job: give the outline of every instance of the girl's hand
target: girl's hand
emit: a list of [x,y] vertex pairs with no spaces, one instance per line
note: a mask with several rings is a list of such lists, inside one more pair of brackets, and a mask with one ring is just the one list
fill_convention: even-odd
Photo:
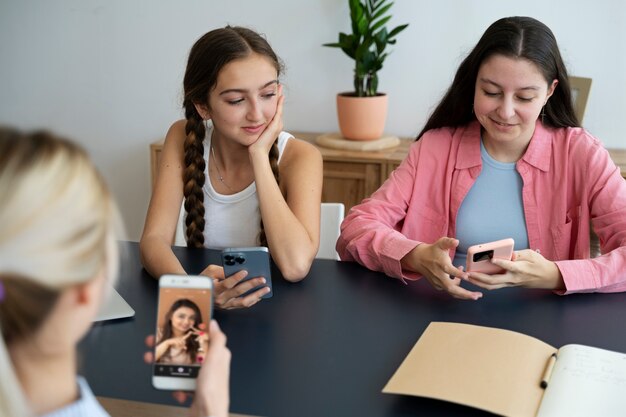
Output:
[[[215,320],[211,320],[207,337],[211,341],[206,352],[206,356],[197,379],[197,385],[195,397],[190,412],[190,416],[204,416],[209,415],[219,417],[227,417],[229,404],[229,381],[231,354],[226,345],[226,337]],[[175,391],[172,396],[180,403],[184,403],[191,394],[183,391]],[[149,364],[153,363],[154,357],[153,352],[149,351],[144,353],[144,361]],[[147,347],[153,349],[155,342],[154,335],[148,335],[145,340]]]
[[[222,280],[214,280],[214,301],[217,308],[224,309],[235,309],[239,308],[250,307],[260,301],[262,296],[270,292],[270,288],[262,285],[267,283],[264,277],[259,277],[253,278],[244,282],[240,282],[247,276],[247,271],[242,270]],[[250,290],[260,286],[264,287],[244,297],[239,297]]]
[[188,332],[183,336],[171,338],[163,343],[167,343],[169,347],[174,348],[185,351],[187,349],[186,344],[188,338],[193,334],[192,332]]
[[440,291],[446,291],[455,298],[476,300],[482,297],[482,293],[468,291],[460,286],[461,278],[467,278],[467,273],[461,268],[457,268],[453,266],[449,251],[458,246],[459,242],[457,239],[442,237],[433,244],[428,244],[424,243],[420,244],[402,258],[401,263],[403,268],[420,274],[429,281],[434,288]]
[[221,266],[211,264],[206,267],[200,274],[201,275],[216,279],[223,280],[225,277],[223,267]]
[[284,97],[282,93],[282,85],[279,84],[277,90],[277,96],[278,98],[276,111],[271,121],[267,125],[264,130],[253,144],[249,146],[249,152],[251,159],[257,154],[263,155],[266,159],[273,144],[282,130],[283,130],[283,111]]
[[197,386],[196,391],[190,412],[190,416],[204,416],[227,417],[229,406],[229,378],[230,372],[231,352],[226,346],[226,337],[219,327],[216,321],[212,319],[207,336],[210,340],[203,365],[200,370],[197,380]]
[[506,287],[519,286],[527,288],[550,289],[554,290],[565,289],[565,285],[561,274],[556,264],[546,259],[537,251],[526,249],[514,253],[511,261],[496,259],[491,260],[492,263],[504,269],[505,273],[491,275],[475,272],[470,272],[467,280],[472,283],[482,288],[490,290],[502,288]]
[[208,344],[209,339],[209,335],[206,331],[202,330],[204,328],[204,324],[202,323],[198,326],[202,328],[198,329],[200,328],[191,327],[192,332],[196,337],[195,336],[195,340],[203,349],[206,347],[205,344]]
[[260,301],[262,296],[266,294],[270,291],[269,287],[264,287],[244,297],[239,296],[254,288],[264,285],[266,282],[265,278],[261,277],[254,278],[243,283],[240,282],[247,276],[247,271],[241,271],[226,278],[225,279],[223,267],[215,265],[209,265],[200,274],[214,279],[214,298],[215,306],[220,309],[233,309],[250,307]]

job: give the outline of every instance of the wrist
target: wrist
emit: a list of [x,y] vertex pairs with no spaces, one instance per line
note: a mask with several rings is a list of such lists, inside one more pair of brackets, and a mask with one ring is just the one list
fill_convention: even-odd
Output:
[[551,262],[551,269],[552,267],[551,276],[553,277],[553,281],[554,285],[552,289],[557,290],[566,290],[566,288],[563,277],[560,270],[558,266],[555,262]]
[[424,243],[419,243],[404,256],[400,260],[400,265],[403,270],[416,271],[420,263],[420,254],[424,247]]

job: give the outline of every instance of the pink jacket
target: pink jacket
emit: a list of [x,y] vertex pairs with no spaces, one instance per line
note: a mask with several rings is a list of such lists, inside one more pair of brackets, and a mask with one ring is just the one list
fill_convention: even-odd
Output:
[[[538,121],[534,135],[523,157],[515,165],[523,180],[523,202],[530,248],[539,250],[543,256],[556,262],[566,285],[566,292],[618,292],[626,290],[626,182],[600,142],[582,128],[547,129]],[[403,279],[418,279],[419,274],[401,269],[400,260],[419,243],[432,243],[443,236],[455,237],[456,217],[461,203],[482,169],[480,150],[480,124],[474,122],[465,127],[436,129],[428,132],[412,145],[406,158],[383,185],[370,197],[351,209],[341,226],[341,234],[336,247],[342,260],[356,261],[370,269]],[[599,238],[603,255],[590,260],[590,220]]]

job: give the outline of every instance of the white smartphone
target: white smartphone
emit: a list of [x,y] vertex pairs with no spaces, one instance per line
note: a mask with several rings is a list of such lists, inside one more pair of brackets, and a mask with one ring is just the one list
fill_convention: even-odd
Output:
[[514,247],[514,240],[511,238],[475,245],[469,247],[467,253],[466,271],[471,272],[480,272],[488,274],[497,274],[503,272],[503,269],[491,262],[492,258],[508,260],[511,260]]
[[[270,298],[273,294],[272,289],[271,272],[268,247],[259,247],[226,248],[222,252],[222,262],[225,276],[228,277],[241,270],[246,270],[249,274],[240,282],[244,282],[250,279],[258,277],[263,277],[267,280],[265,286],[270,287],[270,291],[261,298]],[[241,297],[245,296],[263,287],[264,286],[258,286],[241,295]]]
[[213,279],[203,276],[171,275],[164,275],[159,280],[159,298],[157,311],[153,370],[152,383],[155,388],[167,390],[195,390],[197,376],[208,348],[208,327],[212,316],[213,302]]

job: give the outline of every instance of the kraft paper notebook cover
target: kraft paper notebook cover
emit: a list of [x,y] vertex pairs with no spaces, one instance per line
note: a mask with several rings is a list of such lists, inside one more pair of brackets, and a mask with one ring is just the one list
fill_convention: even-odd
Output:
[[[621,416],[626,415],[626,354],[619,353],[582,345],[567,345],[558,349],[530,336],[506,330],[456,323],[433,322],[428,327],[383,390],[384,393],[412,395],[438,399],[470,406],[508,417],[534,417]],[[547,380],[547,388],[543,389],[541,385],[543,379]],[[554,353],[556,360],[550,360]]]

